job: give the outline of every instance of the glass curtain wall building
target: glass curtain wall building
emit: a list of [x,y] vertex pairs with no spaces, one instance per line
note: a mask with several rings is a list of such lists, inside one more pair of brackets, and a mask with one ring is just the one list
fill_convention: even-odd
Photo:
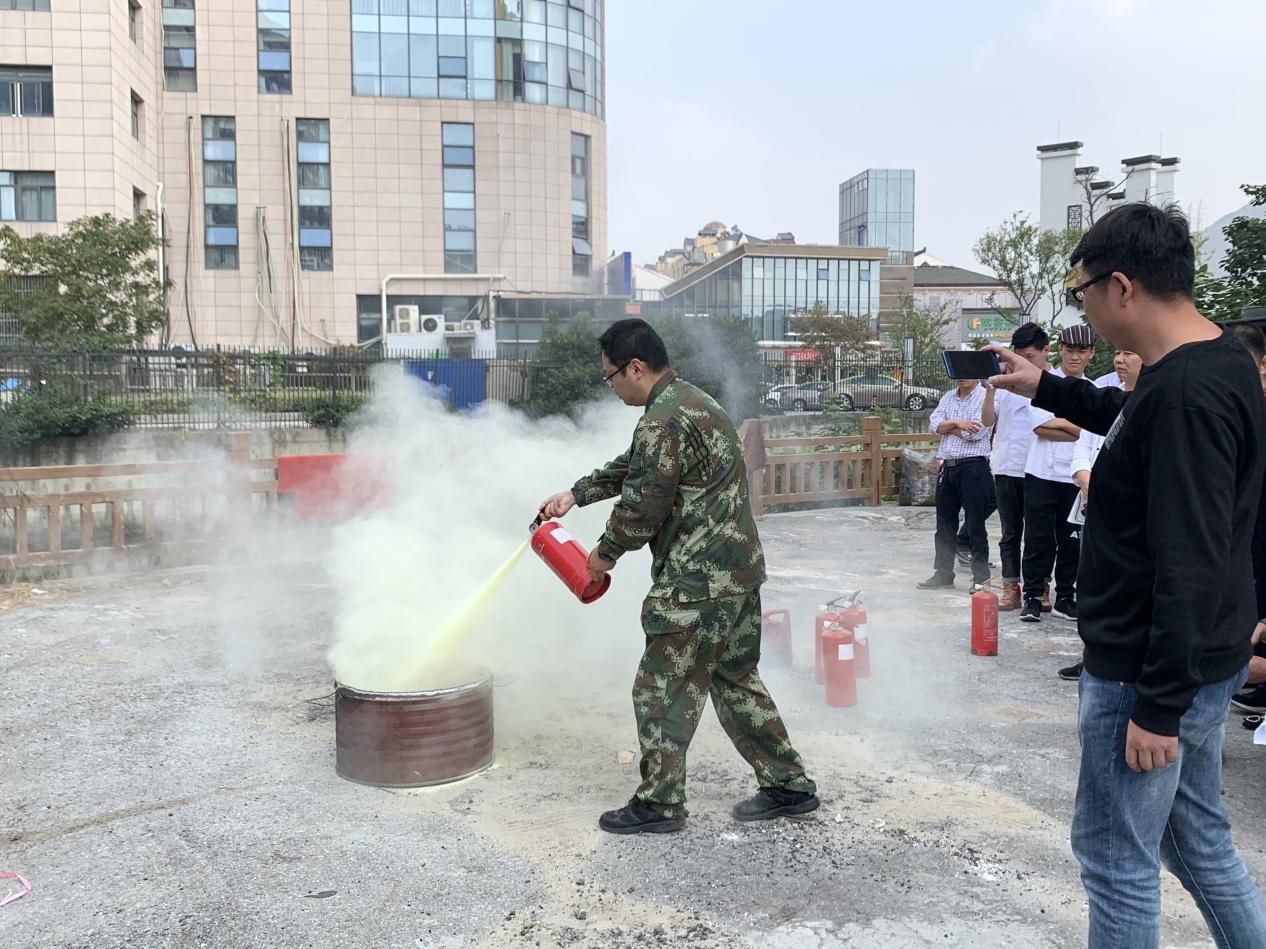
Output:
[[885,251],[873,248],[845,248],[823,245],[746,245],[734,250],[664,289],[664,300],[643,303],[643,313],[689,316],[726,316],[747,319],[759,340],[786,340],[789,318],[806,312],[821,304],[830,314],[866,318],[877,331],[880,305],[880,270]]
[[593,0],[352,0],[353,94],[365,96],[515,101],[562,107],[603,115],[602,32],[602,3]]
[[915,187],[915,171],[907,169],[869,169],[841,184],[839,190],[839,241],[842,246],[887,247],[892,263],[903,263],[906,256],[914,251]]

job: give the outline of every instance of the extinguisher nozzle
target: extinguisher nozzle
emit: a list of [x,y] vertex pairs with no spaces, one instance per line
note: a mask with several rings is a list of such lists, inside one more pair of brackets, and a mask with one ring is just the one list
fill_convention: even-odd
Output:
[[538,514],[534,521],[530,524],[528,529],[530,534],[535,532],[540,527],[543,522],[544,516],[543,512],[538,512]]

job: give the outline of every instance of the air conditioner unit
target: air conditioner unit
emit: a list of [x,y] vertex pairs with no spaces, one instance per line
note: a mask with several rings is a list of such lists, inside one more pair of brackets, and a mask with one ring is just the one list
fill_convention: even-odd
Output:
[[442,317],[429,315],[421,318],[419,325],[418,333],[431,334],[442,333],[444,330],[444,325]]
[[418,331],[419,307],[412,305],[396,305],[393,309],[393,318],[396,334],[411,334]]
[[446,323],[445,332],[450,335],[458,334],[463,335],[471,334],[477,331],[479,326],[478,321],[459,321]]
[[476,320],[466,320],[461,323],[463,331],[478,333],[481,327],[480,321]]

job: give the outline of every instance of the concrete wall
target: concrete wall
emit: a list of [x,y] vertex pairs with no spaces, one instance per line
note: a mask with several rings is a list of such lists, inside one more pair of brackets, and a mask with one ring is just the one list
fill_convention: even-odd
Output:
[[[29,447],[0,450],[0,466],[13,467],[161,462],[218,455],[228,451],[228,433],[185,431],[132,431],[112,435],[48,440]],[[341,430],[327,432],[320,429],[305,428],[301,429],[258,429],[250,432],[251,457],[261,459],[287,455],[341,452],[347,449],[347,435]]]

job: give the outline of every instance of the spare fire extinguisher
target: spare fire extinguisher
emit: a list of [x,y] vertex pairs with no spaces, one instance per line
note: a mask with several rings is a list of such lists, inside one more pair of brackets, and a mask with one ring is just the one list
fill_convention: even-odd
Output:
[[972,597],[971,654],[983,656],[996,656],[998,641],[998,597],[986,583]]
[[852,632],[837,622],[827,622],[821,636],[826,704],[831,707],[850,707],[857,704],[857,693],[855,673],[855,644]]
[[838,599],[844,600],[842,611],[838,614],[840,623],[853,633],[855,662],[855,673],[858,678],[870,676],[869,644],[867,626],[867,613],[860,607],[861,591],[859,590]]
[[600,580],[595,581],[588,567],[589,552],[556,521],[544,521],[543,515],[539,515],[529,528],[531,535],[531,548],[550,568],[576,597],[584,604],[592,603],[603,595],[611,584],[610,574],[604,574]]

